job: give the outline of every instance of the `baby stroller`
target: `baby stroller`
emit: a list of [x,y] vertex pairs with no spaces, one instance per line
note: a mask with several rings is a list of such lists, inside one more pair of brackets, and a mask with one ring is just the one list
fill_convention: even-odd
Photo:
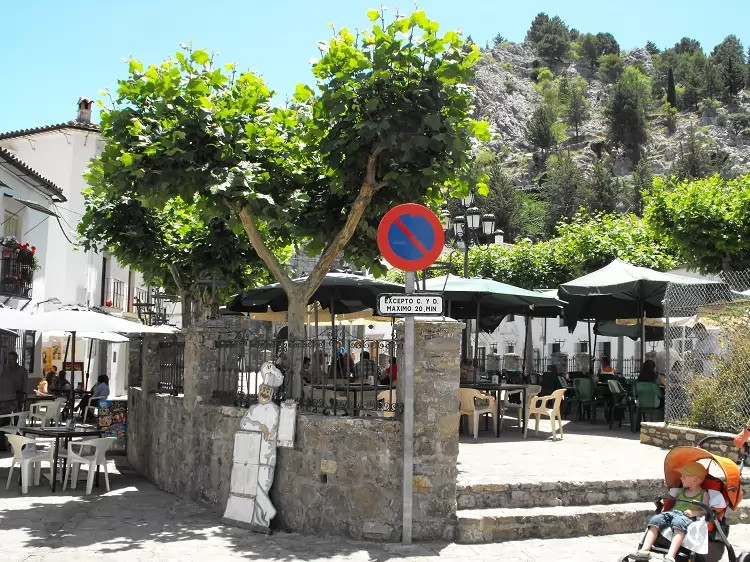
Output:
[[[701,446],[710,441],[732,441],[731,437],[716,436],[703,438],[696,447],[683,446],[672,449],[665,458],[665,482],[669,488],[677,488],[681,486],[680,475],[675,469],[681,467],[690,462],[699,461],[708,469],[708,475],[701,486],[711,494],[722,494],[727,508],[713,508],[696,501],[689,501],[707,513],[706,520],[708,531],[708,553],[699,554],[683,546],[678,552],[676,560],[680,562],[719,562],[726,550],[729,562],[750,562],[750,553],[744,551],[737,554],[728,540],[729,524],[725,517],[726,509],[735,510],[743,498],[741,483],[741,471],[750,452],[750,447],[746,444],[740,453],[738,464],[728,458],[712,454]],[[670,542],[661,533],[650,552],[665,555],[668,551]],[[667,498],[656,501],[656,513],[671,510],[676,500]],[[620,562],[629,562],[635,559],[628,555],[621,558]],[[639,543],[638,549],[642,548],[646,534]],[[661,560],[658,556],[653,560]]]

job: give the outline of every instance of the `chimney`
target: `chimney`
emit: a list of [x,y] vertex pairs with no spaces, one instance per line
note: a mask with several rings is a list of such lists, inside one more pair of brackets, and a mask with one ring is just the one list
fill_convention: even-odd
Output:
[[91,113],[93,102],[90,98],[81,97],[78,102],[78,106],[77,121],[83,123],[91,123]]

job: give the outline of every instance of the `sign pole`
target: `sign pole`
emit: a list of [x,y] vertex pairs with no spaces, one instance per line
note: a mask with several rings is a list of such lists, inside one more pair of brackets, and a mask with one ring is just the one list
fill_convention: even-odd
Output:
[[[403,511],[402,540],[403,544],[412,544],[413,480],[413,444],[414,422],[414,315],[408,313],[405,317],[404,344],[404,369],[403,390],[404,412],[403,427],[404,431],[403,460]],[[414,293],[415,273],[409,270],[405,275],[405,291],[406,295]]]

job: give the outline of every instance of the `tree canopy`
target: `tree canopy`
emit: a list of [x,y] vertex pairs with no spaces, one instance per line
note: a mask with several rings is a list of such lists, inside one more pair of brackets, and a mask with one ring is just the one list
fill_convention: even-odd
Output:
[[646,195],[644,217],[652,231],[658,234],[677,254],[685,264],[708,273],[715,273],[725,270],[750,268],[750,174],[735,179],[725,180],[718,175],[696,180],[686,180],[655,178],[652,192]]
[[[89,180],[95,190],[113,197],[134,196],[146,209],[162,208],[170,199],[197,200],[196,210],[204,221],[220,217],[234,230],[241,224],[253,248],[289,296],[289,338],[302,338],[305,307],[335,258],[342,254],[349,262],[381,270],[375,238],[377,221],[394,204],[417,200],[435,206],[448,194],[467,194],[475,138],[488,139],[488,123],[472,120],[472,68],[481,56],[476,45],[466,45],[457,32],[438,33],[438,25],[421,10],[386,23],[382,10],[368,11],[371,28],[354,34],[345,28],[320,45],[321,57],[313,63],[314,87],[299,85],[288,108],[271,104],[272,92],[255,73],[238,71],[233,65],[220,65],[208,51],[186,47],[171,60],[145,67],[137,60],[130,60],[128,76],[119,82],[114,106],[102,111],[101,130],[107,143],[101,156],[94,162]],[[287,247],[294,240],[321,257],[305,282],[294,282],[275,247]],[[295,373],[294,394],[301,392],[299,373]],[[486,186],[479,182],[479,193],[486,193]]]

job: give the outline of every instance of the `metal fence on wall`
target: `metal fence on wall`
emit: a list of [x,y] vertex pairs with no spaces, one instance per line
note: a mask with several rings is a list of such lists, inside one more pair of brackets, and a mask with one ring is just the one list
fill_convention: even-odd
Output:
[[164,392],[168,392],[173,395],[177,395],[184,392],[184,341],[174,340],[159,343],[159,376],[158,389]]
[[656,357],[658,371],[661,363],[668,374],[665,393],[665,418],[667,422],[682,423],[709,430],[735,432],[742,428],[750,417],[750,271],[722,273],[715,284],[693,285],[685,286],[670,284],[665,295],[665,351]]
[[276,392],[274,399],[280,401],[292,395],[291,386],[293,379],[291,368],[295,355],[302,370],[302,399],[299,405],[300,409],[329,415],[374,416],[393,418],[400,412],[395,389],[398,365],[392,366],[399,344],[395,340],[362,340],[343,334],[335,339],[283,340],[259,340],[253,335],[215,342],[219,352],[219,362],[214,385],[213,399],[219,404],[246,407],[257,401],[259,387],[262,381],[259,370],[264,362],[271,361],[285,374],[284,383]]

